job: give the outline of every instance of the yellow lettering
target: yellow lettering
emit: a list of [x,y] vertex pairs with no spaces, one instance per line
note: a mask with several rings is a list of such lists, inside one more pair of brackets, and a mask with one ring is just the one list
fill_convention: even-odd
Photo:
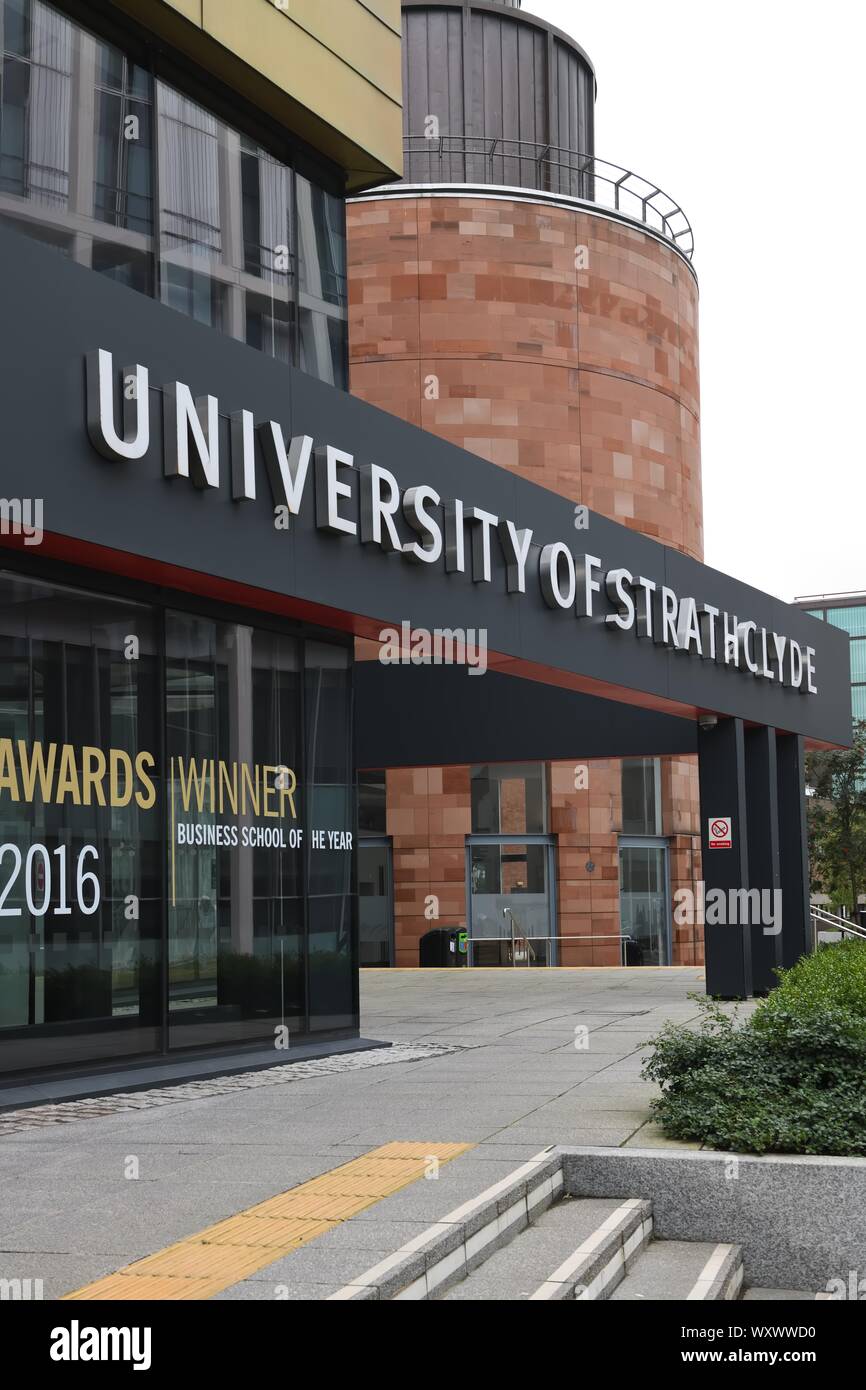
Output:
[[271,799],[276,797],[277,787],[269,784],[268,774],[273,773],[277,773],[280,769],[265,764],[263,771],[262,783],[264,804],[263,809],[264,816],[270,818],[277,818],[279,813],[276,809],[270,810],[269,806]]
[[55,798],[58,804],[62,803],[70,793],[74,805],[81,805],[81,795],[75,756],[74,746],[66,744],[62,746]]
[[291,811],[291,816],[293,820],[297,818],[294,796],[297,785],[296,773],[292,769],[281,768],[282,779],[281,784],[281,800],[280,815],[285,818],[285,804],[288,799]]
[[48,745],[48,760],[46,765],[44,752],[40,742],[33,743],[32,753],[28,753],[27,745],[24,740],[19,740],[18,745],[21,774],[25,800],[29,803],[34,801],[35,783],[38,776],[43,804],[51,802],[57,746],[53,742]]
[[221,760],[219,764],[219,781],[220,785],[219,798],[219,805],[220,815],[225,813],[225,798],[227,798],[233,815],[237,815],[238,805],[238,770],[236,762],[231,765],[231,771],[226,763]]
[[249,792],[250,802],[256,815],[261,815],[260,782],[260,770],[258,765],[255,766],[255,786],[253,787],[252,776],[248,764],[242,764],[242,814],[247,814],[247,793]]
[[106,802],[102,783],[105,775],[106,767],[106,759],[104,753],[98,748],[85,746],[82,750],[82,783],[84,804],[89,806],[91,802],[91,791],[95,791],[97,804],[104,807]]
[[[112,749],[110,753],[110,776],[111,804],[114,808],[128,805],[132,798],[133,792],[133,771],[131,758],[125,751]],[[123,768],[123,789],[120,784],[120,768]]]
[[136,792],[135,798],[138,805],[141,809],[149,809],[154,805],[156,798],[156,791],[153,781],[144,769],[154,767],[155,761],[154,756],[147,752],[141,752],[136,756],[135,765],[136,773],[145,790]]
[[11,798],[14,802],[19,802],[19,790],[12,743],[11,739],[3,738],[0,742],[0,789],[8,789]]
[[200,813],[204,811],[204,803],[207,781],[207,762],[203,759],[200,773],[194,760],[189,761],[189,775],[185,777],[184,768],[184,760],[178,758],[178,772],[180,781],[182,802],[185,811],[189,813],[191,799],[194,787],[197,808]]

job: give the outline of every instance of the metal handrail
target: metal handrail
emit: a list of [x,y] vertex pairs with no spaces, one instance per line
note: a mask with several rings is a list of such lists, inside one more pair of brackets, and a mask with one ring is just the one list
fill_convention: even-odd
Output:
[[846,919],[836,914],[827,911],[819,906],[811,905],[811,918],[816,940],[819,927],[823,925],[846,933],[860,940],[866,940],[866,929],[853,924]]
[[616,940],[621,942],[621,963],[626,966],[626,945],[636,939],[629,935],[620,933],[583,935],[577,934],[560,934],[538,935],[521,932],[515,933],[512,916],[512,930],[509,936],[484,936],[468,937],[467,941],[469,965],[472,966],[472,950],[477,945],[497,942],[510,944],[512,956],[512,965],[516,965],[515,956],[515,942],[535,943],[558,941],[585,943],[597,940]]
[[[463,182],[474,182],[470,172],[471,161],[480,160],[487,173],[479,181],[532,188],[586,200],[633,218],[671,242],[690,261],[694,255],[694,236],[688,218],[678,203],[653,182],[618,164],[568,148],[524,140],[475,136],[439,134],[435,136],[411,135],[404,137],[404,152],[407,162],[404,182],[413,183],[411,161],[424,155],[438,159],[440,166],[447,155],[462,161]],[[524,180],[524,165],[534,166],[535,178]],[[500,163],[501,178],[494,178],[495,161]],[[443,182],[455,182],[452,169]],[[513,173],[506,167],[510,161],[514,167]]]

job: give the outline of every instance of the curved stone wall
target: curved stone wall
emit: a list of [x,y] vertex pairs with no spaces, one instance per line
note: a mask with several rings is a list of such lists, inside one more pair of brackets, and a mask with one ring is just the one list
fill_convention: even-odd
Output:
[[700,559],[703,553],[698,377],[698,288],[692,270],[673,248],[639,228],[569,205],[459,192],[430,197],[413,190],[357,201],[349,206],[350,351],[352,392],[523,476]]

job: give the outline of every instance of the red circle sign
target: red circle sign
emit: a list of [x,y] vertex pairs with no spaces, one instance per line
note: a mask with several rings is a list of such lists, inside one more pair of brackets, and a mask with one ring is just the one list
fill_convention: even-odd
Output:
[[714,838],[726,838],[729,833],[729,828],[726,821],[716,820],[711,823],[711,831]]

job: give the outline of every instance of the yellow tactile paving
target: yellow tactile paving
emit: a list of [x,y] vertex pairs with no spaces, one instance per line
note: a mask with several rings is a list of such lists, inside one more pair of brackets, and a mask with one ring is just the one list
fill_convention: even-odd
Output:
[[387,1196],[416,1181],[427,1172],[432,1159],[443,1164],[472,1148],[473,1144],[405,1142],[397,1140],[213,1225],[65,1296],[69,1300],[175,1300],[206,1299],[244,1279]]

